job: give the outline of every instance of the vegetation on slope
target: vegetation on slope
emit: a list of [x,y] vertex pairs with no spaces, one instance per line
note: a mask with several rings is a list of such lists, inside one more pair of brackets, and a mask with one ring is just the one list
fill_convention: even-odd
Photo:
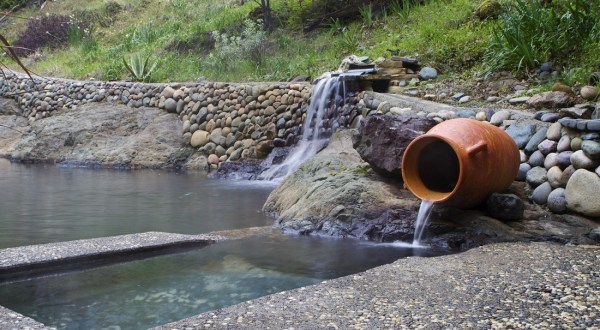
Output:
[[[546,61],[551,61],[566,72],[574,68],[582,75],[600,69],[600,58],[595,56],[600,48],[600,0],[501,0],[490,15],[480,15],[481,4],[488,5],[493,0],[271,0],[270,6],[274,27],[270,32],[263,31],[261,2],[240,0],[91,0],[83,2],[76,0],[56,0],[47,2],[42,9],[34,5],[20,9],[0,22],[1,30],[10,42],[29,51],[25,62],[35,72],[41,75],[82,79],[168,81],[190,81],[201,77],[219,81],[285,80],[298,75],[317,76],[326,71],[335,70],[341,59],[351,54],[366,55],[372,59],[393,55],[418,56],[423,64],[432,66],[446,74],[511,70],[524,75]],[[39,24],[44,20],[67,23],[66,35],[60,36],[54,31],[59,24]],[[42,35],[51,41],[45,43],[23,40],[32,35]],[[136,64],[141,77],[126,68]]]

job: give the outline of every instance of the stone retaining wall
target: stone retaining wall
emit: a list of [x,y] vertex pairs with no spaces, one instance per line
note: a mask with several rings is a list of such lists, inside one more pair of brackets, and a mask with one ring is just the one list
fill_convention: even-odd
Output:
[[[51,116],[58,110],[68,111],[90,102],[105,102],[115,104],[124,104],[132,108],[155,107],[178,115],[183,124],[183,143],[192,146],[207,157],[210,165],[215,169],[223,161],[245,158],[263,158],[274,148],[292,145],[298,140],[309,104],[310,95],[312,86],[308,83],[254,83],[240,84],[209,82],[204,81],[191,83],[153,84],[122,82],[82,81],[36,78],[32,81],[29,77],[6,73],[6,77],[0,77],[0,97],[14,98],[20,107],[18,114],[27,118],[31,122]],[[323,128],[329,134],[338,127],[347,127],[356,115],[354,101],[349,101],[341,112],[328,111]]]

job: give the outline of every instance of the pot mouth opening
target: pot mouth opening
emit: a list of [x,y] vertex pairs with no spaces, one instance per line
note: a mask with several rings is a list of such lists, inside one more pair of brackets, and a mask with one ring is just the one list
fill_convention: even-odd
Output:
[[453,192],[459,182],[460,174],[460,161],[454,149],[447,143],[440,139],[433,139],[423,147],[418,156],[417,165],[418,175],[423,185],[430,191],[443,194],[449,194]]

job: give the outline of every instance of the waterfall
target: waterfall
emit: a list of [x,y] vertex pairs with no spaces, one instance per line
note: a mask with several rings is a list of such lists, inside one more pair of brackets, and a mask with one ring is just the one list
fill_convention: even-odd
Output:
[[312,90],[311,101],[303,126],[303,133],[301,139],[298,143],[290,152],[283,162],[272,166],[259,175],[258,179],[274,181],[281,180],[289,175],[303,163],[318,152],[327,142],[327,137],[326,130],[323,124],[330,104],[333,108],[333,113],[336,114],[340,93],[342,96],[342,107],[345,101],[346,92],[345,79],[340,75],[336,75],[328,78],[324,78],[318,81]]

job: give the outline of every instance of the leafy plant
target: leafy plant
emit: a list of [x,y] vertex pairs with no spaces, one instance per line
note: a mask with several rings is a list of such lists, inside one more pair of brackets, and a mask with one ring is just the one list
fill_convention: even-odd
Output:
[[85,31],[88,28],[86,24],[71,17],[58,15],[48,15],[29,20],[27,27],[24,33],[18,38],[14,44],[15,53],[19,56],[26,56],[34,52],[38,49],[45,47],[56,48],[67,43],[75,30]]
[[157,64],[154,62],[150,68],[149,65],[150,54],[144,59],[142,55],[136,52],[127,59],[123,56],[123,63],[125,67],[135,81],[150,81],[151,75],[156,68]]
[[363,23],[366,27],[371,27],[373,24],[373,12],[371,4],[363,6],[358,10],[362,19]]
[[575,55],[581,52],[581,45],[591,42],[599,36],[598,32],[600,28],[600,0],[585,0],[557,1],[546,5],[539,1],[515,0],[501,16],[500,22],[494,30],[492,36],[492,42],[485,56],[488,67],[488,72],[500,69],[510,69],[517,71],[534,68],[541,63],[551,60],[567,62]]

